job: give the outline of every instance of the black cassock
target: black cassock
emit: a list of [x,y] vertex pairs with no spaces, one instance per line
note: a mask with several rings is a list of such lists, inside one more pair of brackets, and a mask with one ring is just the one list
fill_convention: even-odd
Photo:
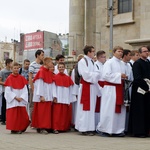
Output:
[[135,136],[146,136],[149,134],[150,126],[150,94],[149,92],[145,94],[144,95],[137,92],[137,90],[139,87],[144,90],[148,92],[149,88],[147,84],[144,79],[146,79],[144,78],[150,79],[150,62],[148,61],[146,61],[140,58],[140,59],[136,61],[133,65],[133,75],[134,79],[132,88],[131,101],[130,113],[129,122],[129,133]]

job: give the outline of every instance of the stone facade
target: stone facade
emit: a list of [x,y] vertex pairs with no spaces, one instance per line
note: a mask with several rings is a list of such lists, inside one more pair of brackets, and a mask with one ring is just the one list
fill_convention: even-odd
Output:
[[20,43],[18,42],[14,42],[10,43],[6,42],[0,42],[0,57],[1,55],[0,60],[0,66],[2,69],[5,65],[5,60],[8,58],[13,59],[15,62],[22,63],[23,54],[21,53],[20,52]]
[[[110,26],[109,19],[108,4],[107,0],[70,0],[70,4],[69,29],[69,37],[70,35],[69,42],[70,54],[73,49],[77,51],[77,55],[80,53],[82,53],[82,49],[84,45],[93,45],[97,51],[101,49],[106,51],[107,55],[109,56],[111,51],[109,47],[110,38]],[[150,2],[147,0],[132,0],[132,12],[130,12],[118,14],[118,0],[114,0],[114,5],[113,28],[113,46],[119,45],[127,49],[136,49],[140,47],[142,45],[149,45],[150,43],[150,32],[149,28],[150,20]]]

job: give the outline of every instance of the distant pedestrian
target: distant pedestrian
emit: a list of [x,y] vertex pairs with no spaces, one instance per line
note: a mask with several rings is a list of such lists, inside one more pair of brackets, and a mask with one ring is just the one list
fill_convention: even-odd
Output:
[[[54,73],[57,74],[59,73],[58,66],[59,63],[62,62],[64,63],[65,59],[65,57],[63,55],[59,54],[56,56],[56,61],[57,65],[56,63]],[[67,69],[65,69],[64,72],[67,76],[68,74]]]
[[29,69],[30,61],[27,59],[25,59],[23,65],[23,67],[19,69],[19,74],[20,74],[25,77],[28,82],[29,78]]
[[11,59],[6,59],[5,63],[6,67],[1,70],[0,73],[0,83],[2,86],[2,100],[1,115],[1,119],[2,123],[0,124],[5,125],[6,123],[5,124],[6,119],[6,100],[4,96],[5,91],[4,87],[4,83],[8,76],[12,73],[11,68],[12,68],[12,64],[13,60]]
[[35,76],[39,70],[42,65],[41,64],[43,63],[44,55],[44,51],[39,49],[39,51],[38,49],[35,53],[35,59],[36,57],[35,61],[32,62],[29,67],[29,90],[30,96],[29,100],[30,108],[30,113],[32,113],[33,105],[32,99],[34,90],[34,87],[33,80]]

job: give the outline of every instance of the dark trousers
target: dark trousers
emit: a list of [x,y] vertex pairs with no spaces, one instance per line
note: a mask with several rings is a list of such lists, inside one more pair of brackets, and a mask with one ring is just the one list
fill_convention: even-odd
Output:
[[1,119],[4,124],[6,120],[6,100],[4,96],[4,91],[2,94],[2,104],[1,115]]

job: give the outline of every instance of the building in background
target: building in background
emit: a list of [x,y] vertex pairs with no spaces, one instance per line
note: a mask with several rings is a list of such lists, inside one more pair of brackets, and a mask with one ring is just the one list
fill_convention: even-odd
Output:
[[41,49],[44,50],[45,54],[45,56],[49,56],[54,58],[57,54],[62,54],[62,43],[59,38],[57,34],[51,32],[45,31],[36,30],[38,31],[36,32],[24,34],[20,34],[20,40],[21,46],[23,50],[24,55],[23,59],[30,59],[28,60],[33,61],[35,58],[35,52],[37,49]]
[[53,58],[58,54],[62,54],[63,50],[62,45],[62,43],[57,34],[50,32],[37,30],[37,32],[29,33],[25,34],[21,33],[20,36],[20,42],[17,41],[12,39],[12,42],[8,43],[7,41],[5,42],[0,42],[0,67],[4,67],[5,60],[8,58],[10,58],[19,63],[22,64],[24,59],[29,59],[31,62],[35,60],[35,52],[37,49],[41,49],[44,50],[45,54],[45,56],[49,56]]
[[21,52],[20,43],[20,42],[14,40],[13,39],[11,43],[5,42],[0,42],[0,57],[1,55],[0,60],[0,66],[2,69],[5,65],[3,64],[5,64],[5,60],[9,58],[10,58],[19,63],[22,63],[23,56],[23,52]]
[[[110,51],[109,45],[110,43],[110,30],[109,13],[108,9],[110,0],[70,0],[69,21],[69,53],[72,54],[73,49],[77,55],[81,53],[84,45],[93,45],[97,51],[102,49],[106,51],[109,57]],[[132,49],[130,50],[139,48],[139,46],[144,45],[150,45],[150,32],[149,28],[150,20],[150,2],[147,0],[114,0],[113,23],[113,46],[119,45],[125,48]]]
[[69,44],[68,37],[69,33],[65,34],[60,34],[58,35],[60,40],[61,40],[62,43],[63,53],[64,56],[68,56],[69,54]]

